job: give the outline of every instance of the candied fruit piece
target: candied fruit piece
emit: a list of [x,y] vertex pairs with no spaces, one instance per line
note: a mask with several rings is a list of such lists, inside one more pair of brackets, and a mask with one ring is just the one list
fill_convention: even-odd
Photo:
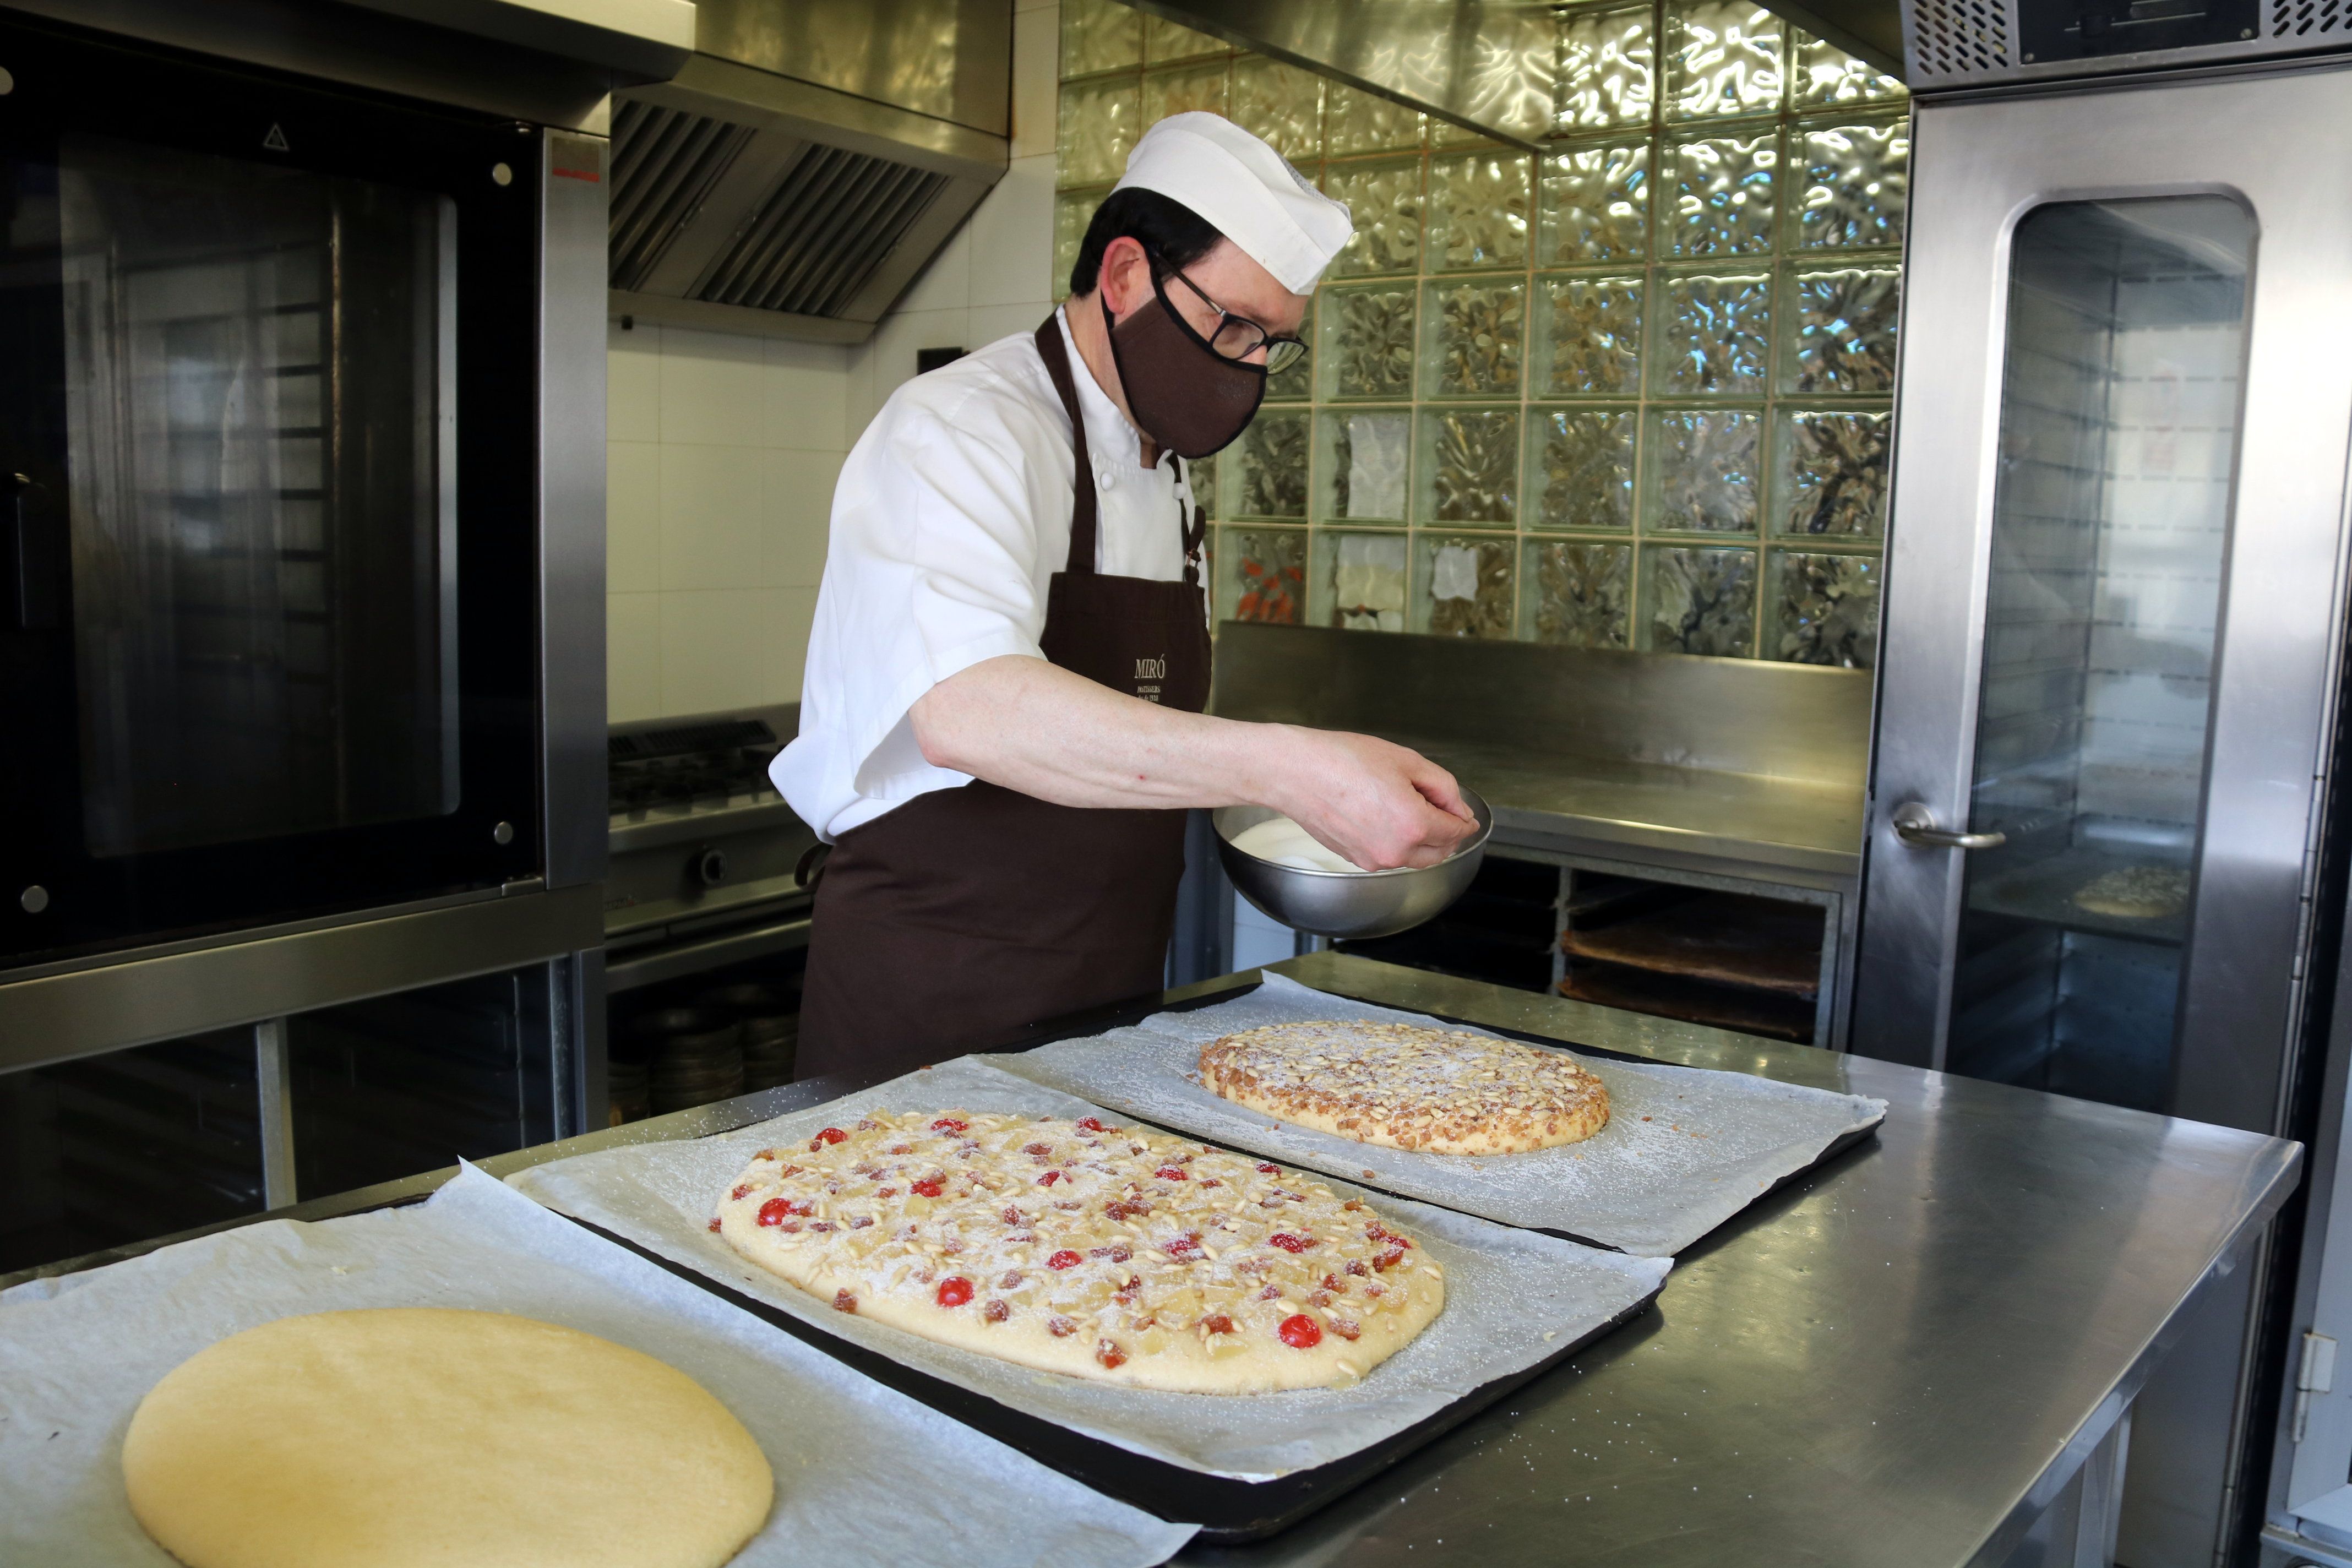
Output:
[[1123,1350],[1112,1340],[1105,1338],[1099,1341],[1095,1352],[1097,1361],[1108,1370],[1114,1370],[1124,1364],[1128,1358]]
[[759,1226],[771,1227],[781,1226],[793,1212],[792,1206],[785,1199],[773,1198],[764,1202],[757,1212],[756,1219]]
[[983,1306],[982,1314],[985,1321],[993,1323],[1003,1322],[1009,1318],[1010,1310],[1007,1304],[1000,1300],[991,1300]]
[[832,1304],[835,1310],[848,1313],[855,1313],[857,1309],[857,1298],[845,1288],[837,1290]]
[[1056,1270],[1064,1270],[1078,1265],[1082,1260],[1080,1255],[1074,1250],[1065,1248],[1055,1251],[1047,1259],[1048,1267]]
[[935,1292],[935,1300],[941,1308],[954,1308],[968,1303],[974,1294],[971,1280],[961,1276],[952,1276],[940,1282]]
[[1307,1350],[1318,1345],[1322,1339],[1322,1331],[1314,1319],[1303,1313],[1286,1318],[1279,1325],[1276,1331],[1283,1342],[1295,1349]]
[[1316,1238],[1287,1233],[1276,1233],[1268,1237],[1268,1245],[1294,1255],[1301,1254],[1318,1244]]
[[926,1178],[912,1182],[910,1191],[915,1194],[929,1198],[937,1198],[942,1195],[942,1183],[937,1179]]

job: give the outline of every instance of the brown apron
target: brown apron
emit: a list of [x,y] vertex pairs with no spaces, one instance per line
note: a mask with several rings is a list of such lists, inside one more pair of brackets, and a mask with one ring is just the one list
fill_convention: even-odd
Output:
[[[1160,989],[1183,857],[1183,810],[1067,808],[980,781],[925,794],[839,836],[818,884],[807,963],[796,1070],[802,1079],[839,1071],[888,1075],[1005,1043],[1046,1018]],[[1051,578],[1041,648],[1050,662],[1118,690],[1192,712],[1202,710],[1209,693],[1211,647],[1197,562],[1202,526],[1197,507],[1182,527],[1186,558],[1181,582],[1106,575],[1097,572],[1097,501],[1082,415],[1060,329],[1052,317],[1036,332],[1036,343],[1071,423],[1076,462],[1070,547],[1065,568]]]

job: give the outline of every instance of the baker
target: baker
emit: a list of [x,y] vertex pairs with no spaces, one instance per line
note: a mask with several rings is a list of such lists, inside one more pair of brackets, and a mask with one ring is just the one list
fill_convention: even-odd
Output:
[[1211,647],[1200,568],[1203,526],[1187,464],[1230,444],[1255,416],[1268,375],[1305,352],[1297,335],[1318,277],[1350,236],[1349,210],[1304,182],[1267,144],[1216,115],[1189,111],[1150,126],[1090,222],[1070,278],[1070,299],[1034,331],[1000,341],[898,388],[852,449],[841,472],[804,679],[800,732],[773,763],[773,780],[797,813],[832,845],[815,898],[801,1022],[799,1072],[895,1071],[1003,1043],[1035,1021],[1160,988],[1172,924],[1187,807],[1260,803],[1288,815],[1327,846],[1368,869],[1435,863],[1474,828],[1453,777],[1412,751],[1367,736],[1207,718]]

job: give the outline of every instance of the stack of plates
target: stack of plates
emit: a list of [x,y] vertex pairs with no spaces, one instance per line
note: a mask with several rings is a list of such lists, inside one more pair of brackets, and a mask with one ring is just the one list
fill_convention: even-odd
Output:
[[713,988],[699,994],[698,1004],[704,1008],[732,1014],[740,1023],[745,1092],[782,1086],[792,1082],[798,1034],[798,997],[794,991],[784,986],[756,984],[740,984]]
[[632,1026],[612,1028],[607,1035],[607,1074],[610,1125],[616,1126],[651,1115],[649,1090],[649,1056],[655,1043]]
[[662,1114],[731,1098],[743,1092],[744,1067],[740,1026],[731,1014],[706,1008],[665,1008],[641,1016],[633,1026],[641,1037],[651,1043],[648,1088],[652,1112]]

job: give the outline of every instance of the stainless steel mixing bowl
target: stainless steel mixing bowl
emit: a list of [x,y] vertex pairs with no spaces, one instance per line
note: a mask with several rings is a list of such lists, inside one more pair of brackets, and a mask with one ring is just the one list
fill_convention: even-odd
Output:
[[1345,873],[1292,868],[1264,860],[1235,847],[1232,840],[1247,828],[1282,814],[1261,805],[1222,807],[1213,814],[1222,863],[1233,884],[1254,906],[1278,921],[1297,929],[1335,939],[1362,939],[1395,934],[1423,923],[1452,904],[1468,887],[1483,858],[1492,828],[1492,813],[1483,798],[1465,787],[1460,793],[1476,818],[1477,831],[1446,860],[1431,867]]

